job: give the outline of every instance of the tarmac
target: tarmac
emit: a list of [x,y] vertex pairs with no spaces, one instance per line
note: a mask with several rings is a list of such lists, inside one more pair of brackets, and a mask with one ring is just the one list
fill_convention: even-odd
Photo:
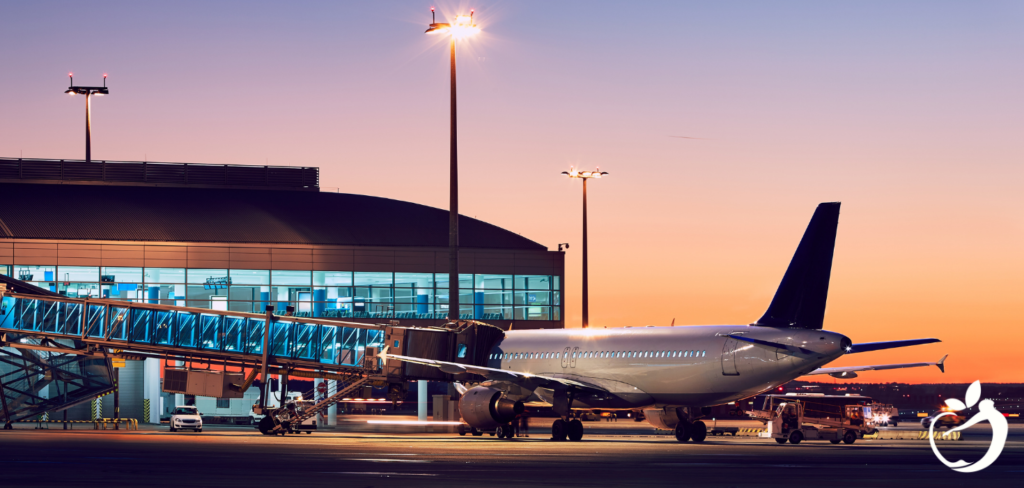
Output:
[[[520,486],[537,487],[596,486],[720,486],[724,487],[819,486],[980,487],[1021,486],[1024,481],[1024,425],[1013,424],[1004,451],[994,465],[978,473],[959,474],[942,465],[932,452],[928,440],[861,439],[852,445],[811,442],[781,445],[750,435],[710,437],[702,444],[678,443],[671,434],[633,421],[587,422],[582,442],[552,442],[542,419],[531,427],[531,436],[502,441],[488,435],[477,437],[446,433],[389,433],[321,431],[308,435],[262,436],[250,426],[205,426],[203,433],[169,432],[166,426],[141,425],[139,431],[62,430],[59,423],[38,431],[33,424],[18,424],[14,431],[0,431],[0,485],[5,487],[86,486],[200,487],[389,486]],[[978,460],[989,447],[990,431],[984,426],[971,429],[961,440],[936,442],[946,459]],[[758,427],[759,423],[718,422],[720,426]],[[901,426],[898,431],[921,430],[917,425]]]

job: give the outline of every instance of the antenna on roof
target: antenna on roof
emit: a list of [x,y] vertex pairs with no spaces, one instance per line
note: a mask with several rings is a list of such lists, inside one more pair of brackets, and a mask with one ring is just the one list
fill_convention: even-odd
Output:
[[70,85],[73,86],[73,73],[69,72]]
[[431,8],[432,18],[432,23],[436,23],[435,11],[435,7],[432,6]]
[[106,87],[106,83],[107,75],[108,74],[104,73],[103,78],[103,86]]

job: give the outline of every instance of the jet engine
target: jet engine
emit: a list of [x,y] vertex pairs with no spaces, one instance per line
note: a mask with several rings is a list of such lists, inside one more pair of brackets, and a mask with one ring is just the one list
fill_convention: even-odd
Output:
[[460,411],[464,420],[472,427],[483,430],[490,430],[512,421],[515,417],[524,411],[524,404],[520,401],[515,401],[503,396],[503,392],[496,389],[484,387],[475,387],[465,392],[460,401]]
[[655,409],[643,410],[644,416],[649,424],[659,429],[672,430],[677,426],[680,420],[678,411],[674,408],[669,408],[668,407],[661,409]]

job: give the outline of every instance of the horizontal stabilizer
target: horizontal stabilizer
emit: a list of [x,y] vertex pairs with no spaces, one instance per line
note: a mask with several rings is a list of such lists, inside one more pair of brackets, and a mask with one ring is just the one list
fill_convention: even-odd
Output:
[[845,378],[847,379],[856,377],[857,372],[908,368],[932,366],[937,366],[944,374],[944,362],[948,356],[948,354],[936,362],[910,363],[844,367],[820,368],[806,374],[809,375],[830,375],[837,378]]
[[776,292],[772,301],[764,315],[752,325],[769,327],[815,329],[822,329],[830,278],[840,207],[840,202],[829,202],[818,205]]
[[869,343],[853,344],[847,348],[846,353],[849,354],[903,347],[932,343],[942,342],[936,338],[927,338],[925,339],[920,339],[893,341],[875,342]]

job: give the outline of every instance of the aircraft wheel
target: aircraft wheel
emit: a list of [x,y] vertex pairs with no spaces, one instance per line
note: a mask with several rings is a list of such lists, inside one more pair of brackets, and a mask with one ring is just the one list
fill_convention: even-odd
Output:
[[496,429],[496,434],[497,438],[502,439],[507,438],[511,438],[512,434],[512,427],[508,424],[501,424]]
[[775,441],[779,444],[784,444],[789,440],[786,438],[775,438]]
[[898,423],[894,421],[892,423],[891,421],[891,426],[895,428],[896,427],[898,426]]
[[798,444],[802,441],[804,436],[803,435],[800,431],[796,431],[792,432],[789,438],[789,442],[794,445]]
[[855,442],[857,438],[856,434],[852,431],[847,431],[844,436],[843,438],[843,442],[849,445],[854,443]]
[[272,431],[275,426],[274,421],[270,416],[266,416],[259,421],[258,428],[261,433],[265,435],[271,435]]
[[460,424],[457,429],[460,436],[465,436],[466,434],[465,425],[461,424]]
[[688,442],[691,437],[690,427],[692,426],[686,421],[681,421],[675,428],[674,432],[676,439],[680,442]]
[[707,431],[706,424],[701,421],[696,421],[691,425],[690,432],[691,438],[694,442],[699,443],[703,442],[707,436]]
[[471,428],[471,435],[479,437],[479,436],[483,436],[484,432],[480,430],[475,428]]
[[567,436],[567,425],[562,419],[558,419],[553,422],[552,427],[552,440],[558,441],[562,441],[566,440]]
[[567,431],[568,437],[570,441],[578,441],[582,439],[584,432],[584,428],[582,422],[578,419],[574,419],[569,422]]

